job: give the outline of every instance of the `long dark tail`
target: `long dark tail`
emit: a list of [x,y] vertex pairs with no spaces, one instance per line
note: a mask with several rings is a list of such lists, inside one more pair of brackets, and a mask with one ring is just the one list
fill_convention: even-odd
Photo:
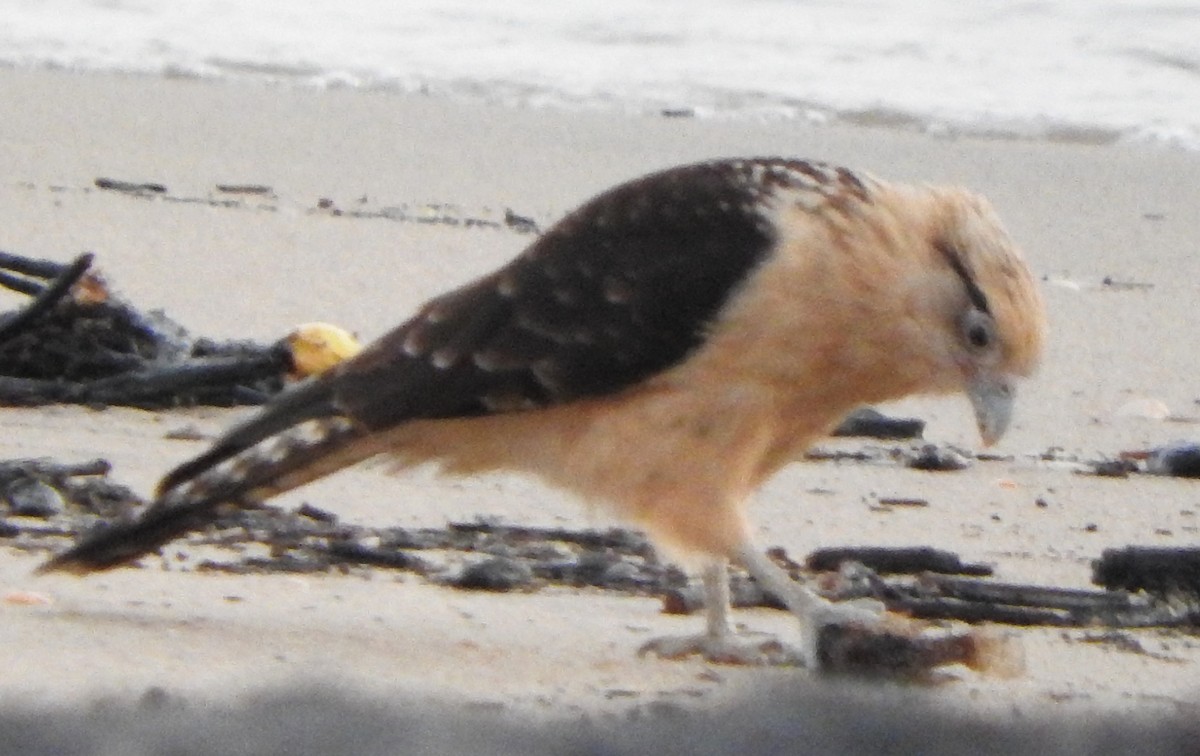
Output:
[[102,526],[84,536],[79,543],[42,565],[38,572],[65,571],[80,574],[119,566],[155,550],[172,539],[201,528],[216,517],[221,505],[253,506],[270,497],[292,489],[367,458],[380,451],[361,427],[341,416],[308,420],[279,432],[260,443],[229,452],[232,447],[219,441],[215,448],[185,465],[186,479],[174,473],[168,475],[158,497],[135,521]]

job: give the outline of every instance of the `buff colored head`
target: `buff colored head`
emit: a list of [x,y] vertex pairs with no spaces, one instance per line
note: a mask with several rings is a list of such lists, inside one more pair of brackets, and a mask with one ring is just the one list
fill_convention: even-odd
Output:
[[1044,306],[1037,284],[1023,257],[984,198],[959,190],[939,190],[930,233],[935,264],[940,263],[941,276],[948,281],[939,314],[944,330],[945,356],[952,362],[973,405],[981,437],[987,446],[997,441],[1009,427],[1017,379],[1032,375],[1041,357],[1047,329]]

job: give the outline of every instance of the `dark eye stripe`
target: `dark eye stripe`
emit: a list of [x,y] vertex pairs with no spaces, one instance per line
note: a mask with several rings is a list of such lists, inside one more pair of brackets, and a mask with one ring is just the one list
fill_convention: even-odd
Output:
[[960,278],[967,292],[969,298],[975,308],[984,313],[991,314],[987,299],[983,292],[974,280],[964,264],[958,251],[948,244],[939,241],[935,246],[943,255],[948,263]]

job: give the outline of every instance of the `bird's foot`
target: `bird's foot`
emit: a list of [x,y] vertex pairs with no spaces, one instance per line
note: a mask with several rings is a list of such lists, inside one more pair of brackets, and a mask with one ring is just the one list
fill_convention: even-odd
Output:
[[718,635],[704,634],[681,636],[665,636],[652,639],[639,648],[639,655],[654,654],[662,658],[676,660],[697,655],[709,662],[719,664],[753,666],[796,666],[805,664],[803,654],[796,650],[788,647],[773,636],[761,633],[735,635],[731,633]]
[[839,602],[832,602],[822,599],[806,615],[801,617],[801,644],[798,654],[804,666],[813,670],[823,669],[827,654],[822,646],[823,639],[829,637],[823,633],[825,628],[836,627],[856,627],[869,630],[873,630],[884,624],[888,617],[885,605],[881,602],[873,599],[862,598]]

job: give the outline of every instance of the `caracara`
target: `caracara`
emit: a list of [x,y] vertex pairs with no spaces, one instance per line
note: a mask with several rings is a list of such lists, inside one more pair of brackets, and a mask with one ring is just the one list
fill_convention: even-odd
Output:
[[706,632],[685,642],[663,642],[664,652],[700,651],[712,659],[746,660],[755,654],[730,628],[726,564],[737,562],[801,619],[803,653],[811,657],[815,630],[827,623],[867,617],[872,609],[834,605],[789,578],[752,542],[745,502],[762,483],[858,406],[916,394],[967,393],[984,443],[997,441],[1009,424],[1016,380],[1033,372],[1044,342],[1044,312],[1034,277],[985,200],[961,189],[896,184],[820,162],[785,159],[729,159],[675,167],[612,188],[566,216],[503,268],[426,303],[415,315],[343,363],[287,391],[162,479],[155,502],[135,521],[98,530],[44,568],[85,572],[123,564],[216,517],[223,506],[248,506],[364,460],[382,456],[400,468],[431,462],[456,476],[495,470],[523,472],[607,507],[613,514],[647,530],[660,545],[705,559]]

